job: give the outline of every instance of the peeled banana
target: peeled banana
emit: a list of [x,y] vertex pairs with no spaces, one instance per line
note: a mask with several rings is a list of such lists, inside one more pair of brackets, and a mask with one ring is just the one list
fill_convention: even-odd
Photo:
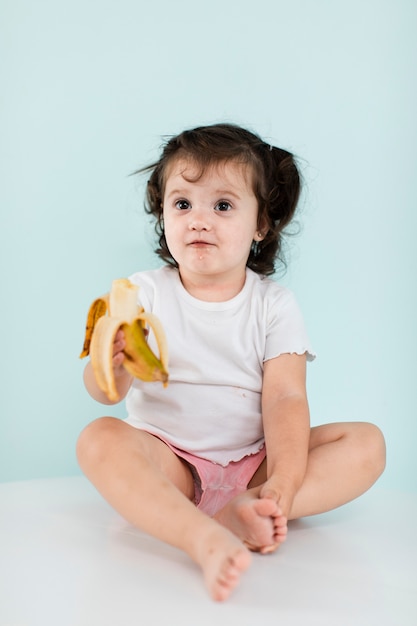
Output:
[[[80,358],[90,355],[92,368],[98,385],[111,401],[117,402],[119,398],[116,386],[112,362],[113,356],[113,345],[115,337],[119,329],[123,330],[125,337],[125,342],[123,366],[132,375],[144,381],[152,382],[161,381],[165,387],[168,383],[168,354],[166,338],[162,324],[156,316],[150,313],[146,313],[143,308],[138,305],[138,286],[131,283],[127,278],[113,280],[110,292],[92,302],[88,312],[83,349]],[[146,337],[146,324],[154,332],[159,352],[159,359],[149,347]]]

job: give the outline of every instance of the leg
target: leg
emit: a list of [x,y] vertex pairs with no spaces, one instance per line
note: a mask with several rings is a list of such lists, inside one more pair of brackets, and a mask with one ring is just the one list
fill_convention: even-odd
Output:
[[338,507],[362,495],[375,483],[384,470],[386,454],[384,437],[379,429],[373,424],[358,422],[356,423],[334,423],[312,428],[311,432],[308,464],[305,478],[301,487],[295,496],[289,518],[293,519],[325,512]]
[[102,495],[124,518],[137,527],[161,540],[185,551],[201,568],[212,597],[217,600],[225,600],[238,583],[240,575],[250,565],[250,554],[240,540],[228,530],[197,509],[191,501],[194,492],[193,479],[186,463],[179,459],[162,441],[146,432],[138,430],[119,420],[110,417],[97,419],[82,432],[77,443],[77,454],[80,467]]
[[[371,487],[384,470],[385,464],[385,443],[382,433],[376,426],[366,423],[336,423],[311,428],[308,464],[304,481],[294,499],[289,518],[292,519],[322,513],[338,507],[358,497]],[[259,497],[261,487],[266,480],[266,461],[264,461],[251,480],[248,491],[232,500],[216,515],[216,519],[237,535],[249,548],[265,553],[272,551],[285,540],[287,530],[286,519],[273,501]]]

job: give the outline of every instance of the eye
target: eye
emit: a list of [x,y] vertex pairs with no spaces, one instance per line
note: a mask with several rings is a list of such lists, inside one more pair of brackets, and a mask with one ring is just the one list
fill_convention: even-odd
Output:
[[232,207],[230,203],[226,201],[220,201],[214,206],[215,211],[224,212],[230,211]]
[[182,199],[175,202],[175,207],[180,210],[187,210],[191,208],[191,204],[186,200]]

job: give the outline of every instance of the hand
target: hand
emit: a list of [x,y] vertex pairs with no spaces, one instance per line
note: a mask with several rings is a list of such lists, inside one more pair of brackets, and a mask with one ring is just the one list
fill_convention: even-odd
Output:
[[123,351],[126,345],[124,333],[121,329],[116,333],[113,345],[113,358],[112,360],[115,376],[119,377],[127,371],[122,367],[125,357]]
[[283,515],[288,519],[290,512],[294,495],[287,489],[284,486],[281,482],[278,477],[272,476],[262,486],[260,493],[260,497],[274,500],[277,504]]

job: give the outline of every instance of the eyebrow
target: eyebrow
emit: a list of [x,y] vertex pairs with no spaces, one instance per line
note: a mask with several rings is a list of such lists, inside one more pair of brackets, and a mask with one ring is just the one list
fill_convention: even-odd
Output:
[[[214,190],[214,194],[218,197],[227,196],[232,196],[240,201],[241,197],[238,193],[226,188],[227,189],[218,189]],[[174,189],[167,194],[167,198],[169,198],[176,195],[181,196],[187,196],[189,192],[189,189]]]

